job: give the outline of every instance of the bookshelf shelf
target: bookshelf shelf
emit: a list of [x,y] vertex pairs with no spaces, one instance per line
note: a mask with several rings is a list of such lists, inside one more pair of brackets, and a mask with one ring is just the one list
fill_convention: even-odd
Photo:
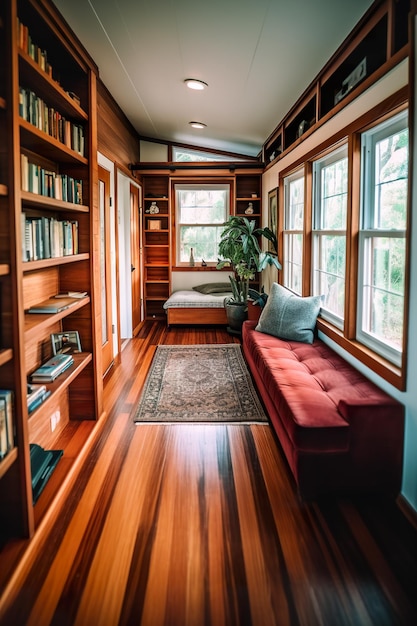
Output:
[[89,253],[83,253],[81,254],[64,256],[38,260],[36,261],[28,261],[23,263],[22,272],[31,272],[35,270],[48,268],[66,264],[74,263],[80,261],[88,261],[90,257]]
[[0,367],[6,364],[12,360],[13,358],[13,353],[12,349],[5,348],[7,349],[0,349]]
[[89,213],[90,209],[88,205],[77,204],[44,196],[27,191],[21,191],[21,198],[24,203],[24,206],[27,206],[44,209],[48,209],[56,211],[69,211]]
[[6,474],[9,469],[13,464],[16,461],[18,452],[17,448],[16,447],[11,450],[8,453],[0,462],[0,479]]
[[76,312],[90,302],[90,298],[86,297],[81,299],[66,309],[58,313],[52,314],[39,314],[25,313],[24,322],[25,341],[29,341],[39,332],[52,326],[69,315]]
[[39,66],[29,55],[22,50],[18,50],[19,60],[19,74],[21,83],[34,89],[38,95],[46,99],[53,99],[62,113],[72,117],[74,119],[88,121],[88,113],[81,108],[74,99],[69,96],[59,84],[55,81],[44,71]]
[[58,140],[39,129],[26,120],[19,118],[20,131],[22,147],[35,153],[41,153],[43,157],[54,161],[58,161],[64,164],[75,165],[82,164],[87,165],[88,159],[74,151]]
[[31,413],[28,419],[30,426],[30,423],[35,421],[40,413],[47,412],[49,407],[54,404],[56,394],[61,393],[75,380],[83,369],[92,361],[92,357],[91,353],[73,354],[74,363],[66,370],[62,373],[51,383],[46,383],[46,388],[52,393],[41,405]]

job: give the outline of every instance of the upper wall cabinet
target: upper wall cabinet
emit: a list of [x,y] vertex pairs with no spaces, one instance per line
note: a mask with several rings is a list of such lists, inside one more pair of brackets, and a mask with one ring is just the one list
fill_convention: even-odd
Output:
[[272,163],[284,152],[293,147],[307,134],[351,101],[378,79],[391,67],[408,55],[408,23],[410,8],[410,0],[376,0],[354,30],[336,52],[314,81],[267,140],[263,148],[263,159],[266,164]]

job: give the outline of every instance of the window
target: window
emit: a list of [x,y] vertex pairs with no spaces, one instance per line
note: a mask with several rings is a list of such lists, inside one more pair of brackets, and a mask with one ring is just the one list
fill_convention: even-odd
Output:
[[188,265],[192,248],[195,261],[200,264],[203,259],[206,263],[217,263],[218,257],[218,246],[222,231],[230,213],[230,184],[191,184],[183,185],[177,184],[175,188],[176,206],[176,217],[177,221],[176,228],[176,265]]
[[187,148],[173,147],[172,151],[172,155],[173,161],[178,162],[198,162],[221,161],[237,161],[244,160],[239,158],[221,154],[210,152],[206,152]]
[[408,129],[406,112],[391,119],[362,134],[361,215],[361,224],[359,236],[359,256],[357,337],[360,341],[398,366],[401,365],[404,321],[407,209],[408,167]]
[[346,233],[348,174],[347,145],[313,163],[313,228],[312,251],[312,271],[313,295],[324,295],[321,310],[321,316],[330,321],[340,328],[343,328],[345,296]]
[[283,268],[284,272],[283,277],[284,286],[296,293],[301,295],[302,289],[303,238],[304,218],[304,175],[302,170],[284,178],[284,215]]

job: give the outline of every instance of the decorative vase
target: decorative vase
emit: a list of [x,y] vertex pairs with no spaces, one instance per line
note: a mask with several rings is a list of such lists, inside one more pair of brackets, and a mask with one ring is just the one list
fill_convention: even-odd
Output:
[[189,266],[193,267],[195,266],[195,262],[193,252],[193,248],[191,248],[190,251],[190,255]]

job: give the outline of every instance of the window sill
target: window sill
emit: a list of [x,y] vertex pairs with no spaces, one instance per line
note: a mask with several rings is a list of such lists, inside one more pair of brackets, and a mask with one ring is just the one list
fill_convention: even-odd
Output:
[[212,265],[202,266],[200,262],[195,264],[197,265],[193,266],[184,265],[180,266],[172,266],[171,271],[179,272],[183,271],[192,271],[192,272],[196,271],[200,272],[204,271],[213,272],[213,271],[218,272],[230,271],[230,268],[225,268],[221,270],[216,270],[216,265]]

